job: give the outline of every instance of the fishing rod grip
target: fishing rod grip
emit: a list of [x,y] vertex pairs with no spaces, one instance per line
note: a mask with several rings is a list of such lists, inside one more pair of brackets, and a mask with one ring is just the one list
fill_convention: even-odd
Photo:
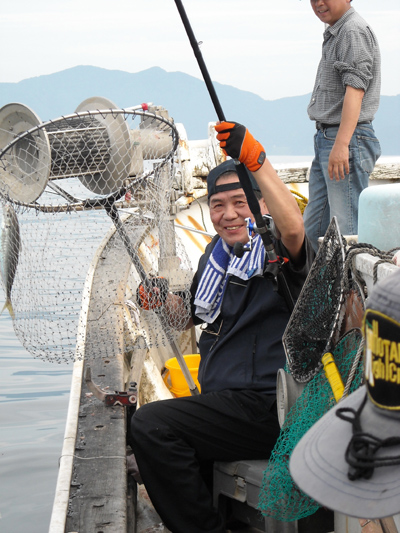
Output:
[[330,385],[336,401],[337,402],[342,398],[344,390],[344,386],[342,381],[341,376],[333,357],[332,353],[328,352],[322,356],[322,361],[324,368],[325,374]]
[[238,177],[246,196],[249,207],[253,215],[260,235],[267,253],[270,260],[275,261],[277,258],[269,229],[262,215],[259,203],[255,195],[245,167],[244,165],[237,160],[235,161]]

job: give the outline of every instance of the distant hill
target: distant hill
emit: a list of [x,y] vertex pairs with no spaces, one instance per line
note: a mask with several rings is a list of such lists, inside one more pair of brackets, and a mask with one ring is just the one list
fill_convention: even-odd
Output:
[[[143,102],[152,102],[167,109],[175,121],[184,124],[189,140],[205,139],[207,135],[207,124],[218,119],[203,81],[180,72],[167,72],[157,66],[138,73],[132,73],[89,66],[79,66],[63,71],[24,80],[18,83],[0,83],[0,107],[9,103],[18,102],[29,106],[43,121],[72,113],[83,100],[93,96],[100,96],[108,98],[121,108],[137,105]],[[269,101],[249,92],[215,82],[215,88],[226,118],[244,123],[264,145],[269,155],[313,155],[314,124],[308,119],[306,110],[310,95],[296,96]],[[400,95],[394,96],[382,96],[380,107],[374,122],[375,129],[381,142],[383,155],[400,155],[400,131],[394,118],[400,116]]]

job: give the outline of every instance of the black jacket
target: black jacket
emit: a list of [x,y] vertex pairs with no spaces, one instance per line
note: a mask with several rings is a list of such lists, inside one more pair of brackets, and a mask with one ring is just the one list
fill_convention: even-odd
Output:
[[[201,358],[199,377],[202,393],[225,390],[254,390],[270,394],[276,394],[276,376],[278,369],[285,365],[285,355],[282,343],[282,337],[291,313],[280,291],[275,291],[273,281],[263,276],[255,276],[246,281],[231,275],[225,291],[219,315],[213,324],[204,324],[199,343]],[[295,300],[298,296],[311,266],[314,255],[307,237],[303,249],[303,256],[300,266],[295,267],[289,262],[283,266],[284,275]],[[198,284],[210,254],[218,239],[216,236],[207,247],[199,262],[199,267],[194,277],[191,289],[192,297],[192,314],[195,324],[200,324],[201,320],[195,316],[193,303]],[[287,251],[279,240],[275,244],[276,254],[287,257]]]

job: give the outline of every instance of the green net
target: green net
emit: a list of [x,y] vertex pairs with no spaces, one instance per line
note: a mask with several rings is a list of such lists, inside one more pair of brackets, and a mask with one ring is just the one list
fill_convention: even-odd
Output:
[[[289,468],[289,462],[292,451],[301,438],[335,403],[331,388],[322,369],[305,387],[302,393],[288,413],[264,474],[259,497],[258,507],[262,514],[286,522],[297,520],[312,514],[319,508],[319,504],[302,492],[295,484],[290,475]],[[336,345],[332,353],[342,378],[345,383],[351,371],[353,363],[361,344],[362,338],[360,330],[356,328],[346,333]],[[360,386],[362,378],[362,363],[360,362],[356,369],[349,391],[350,394]]]

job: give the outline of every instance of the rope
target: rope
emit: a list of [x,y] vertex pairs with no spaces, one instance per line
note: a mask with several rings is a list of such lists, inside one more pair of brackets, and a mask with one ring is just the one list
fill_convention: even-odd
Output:
[[339,408],[336,413],[339,418],[352,424],[352,436],[345,453],[345,457],[346,461],[349,465],[348,477],[351,481],[363,478],[370,479],[373,474],[375,468],[392,466],[400,464],[400,454],[388,455],[377,457],[377,452],[383,449],[387,449],[400,444],[400,437],[389,437],[385,439],[381,439],[363,430],[360,417],[363,409],[367,401],[367,395],[366,393],[364,399],[358,409],[347,407]]
[[[365,290],[365,282],[355,267],[355,257],[361,253],[367,253],[375,257],[379,257],[379,260],[374,264],[373,271],[373,284],[376,284],[378,276],[378,266],[385,263],[393,263],[393,257],[400,247],[394,248],[388,251],[382,251],[372,245],[365,243],[358,243],[351,246],[348,250],[346,255],[343,281],[345,292],[350,290],[350,284],[354,281]],[[365,339],[363,338],[361,342],[349,373],[341,400],[345,398],[348,394],[364,349]],[[351,275],[353,276],[353,280],[351,280]]]
[[290,191],[293,195],[294,196],[297,203],[302,214],[304,214],[304,211],[308,203],[308,198],[300,193],[293,189],[290,189]]
[[[377,273],[379,265],[385,263],[393,263],[393,258],[395,254],[400,248],[394,248],[388,251],[382,251],[370,244],[366,243],[357,243],[350,247],[347,252],[345,262],[345,273],[352,272],[355,280],[359,286],[365,288],[365,283],[355,267],[355,258],[358,254],[367,253],[380,259],[375,264],[373,270],[373,284],[377,283]],[[345,288],[349,289],[349,276],[345,274],[344,278]]]
[[363,337],[358,348],[356,355],[354,359],[348,376],[345,387],[342,397],[339,401],[341,401],[348,396],[351,385],[353,382],[359,362],[363,353],[365,343],[365,339]]

